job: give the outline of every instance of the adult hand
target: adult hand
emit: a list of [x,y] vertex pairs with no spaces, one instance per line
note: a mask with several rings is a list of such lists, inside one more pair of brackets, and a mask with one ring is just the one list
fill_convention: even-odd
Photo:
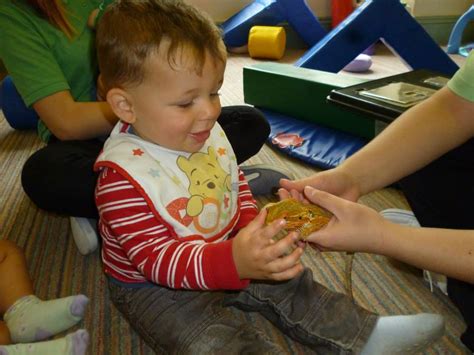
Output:
[[302,247],[298,247],[298,236],[296,232],[290,233],[278,241],[276,241],[272,238],[279,233],[285,226],[285,222],[283,219],[277,220],[266,226],[265,224],[266,210],[263,208],[253,221],[239,231],[233,241],[233,255],[235,264],[239,275],[241,279],[270,280],[280,281],[293,278],[303,271],[303,267],[299,261],[303,251]]
[[307,186],[304,190],[304,195],[310,202],[320,206],[330,211],[334,215],[326,227],[310,235],[306,240],[314,244],[318,249],[327,250],[358,252],[368,252],[379,253],[383,250],[385,230],[388,229],[388,222],[374,210],[370,208],[351,201],[346,200],[325,192]]
[[300,200],[304,200],[305,196],[303,192],[305,187],[309,186],[319,190],[325,191],[351,201],[356,201],[360,196],[360,191],[356,182],[351,175],[339,168],[334,168],[334,169],[323,171],[306,178],[292,181],[283,179],[279,182],[282,188],[278,192],[280,199],[292,197]]

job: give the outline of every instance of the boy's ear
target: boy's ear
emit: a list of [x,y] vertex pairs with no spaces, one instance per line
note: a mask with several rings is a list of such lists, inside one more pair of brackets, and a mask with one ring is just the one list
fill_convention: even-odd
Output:
[[131,97],[125,90],[118,88],[113,88],[107,92],[107,101],[111,107],[116,116],[126,123],[133,124],[136,119],[135,114],[133,108],[133,102]]

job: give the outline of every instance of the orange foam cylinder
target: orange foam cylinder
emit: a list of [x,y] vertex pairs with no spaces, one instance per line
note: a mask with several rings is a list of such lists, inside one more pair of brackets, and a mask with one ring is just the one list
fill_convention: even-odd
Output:
[[282,58],[284,54],[286,46],[286,33],[284,27],[272,26],[253,26],[250,30],[249,34],[248,47],[249,54],[252,58],[273,59],[277,60]]

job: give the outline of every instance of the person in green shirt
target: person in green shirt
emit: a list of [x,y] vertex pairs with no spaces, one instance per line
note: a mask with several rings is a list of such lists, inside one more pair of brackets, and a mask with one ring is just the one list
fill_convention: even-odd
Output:
[[[461,312],[468,325],[460,340],[474,353],[474,220],[472,204],[474,197],[474,54],[470,54],[465,64],[443,88],[430,98],[407,111],[365,147],[336,168],[297,181],[281,180],[280,198],[291,196],[305,199],[329,209],[335,216],[325,230],[315,233],[307,239],[321,249],[367,252],[389,256],[420,268],[448,275],[447,290],[449,296]],[[393,223],[371,209],[356,203],[360,196],[388,185],[398,181],[414,213],[413,221],[405,219],[404,225]],[[392,215],[392,220],[397,221],[396,215]],[[422,228],[412,227],[419,224]]]
[[[70,219],[74,238],[81,253],[88,254],[97,247],[97,239],[94,220],[98,215],[94,201],[94,192],[97,176],[92,167],[102,147],[104,139],[118,120],[106,102],[96,100],[98,73],[95,46],[95,32],[92,25],[98,21],[103,10],[111,0],[68,0],[58,1],[22,0],[0,0],[0,57],[26,105],[33,108],[39,116],[38,133],[47,145],[32,155],[25,164],[22,173],[22,184],[26,193],[37,206],[46,210],[75,217]],[[243,106],[223,107],[219,121],[231,142],[239,164],[256,154],[261,148],[270,133],[270,127],[263,115],[253,107]],[[266,166],[243,167],[244,174],[251,174],[255,179],[248,181],[254,194],[265,194],[278,185],[279,178],[291,175],[282,169]]]

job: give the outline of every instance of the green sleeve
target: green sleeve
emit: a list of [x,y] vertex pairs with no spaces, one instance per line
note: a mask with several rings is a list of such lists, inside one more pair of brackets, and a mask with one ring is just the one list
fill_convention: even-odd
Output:
[[[17,13],[3,9],[0,13],[0,57],[4,63],[8,72],[11,76],[15,85],[27,106],[29,106],[35,102],[54,93],[65,90],[69,90],[69,85],[59,65],[53,55],[50,48],[55,43],[49,43],[46,39],[42,37],[40,31],[34,31],[38,24],[30,20],[31,15],[26,11],[22,14],[20,9],[16,9]],[[45,20],[41,19],[46,27],[51,25]]]
[[467,100],[474,102],[474,52],[471,52],[469,56],[464,64],[455,74],[452,79],[448,82],[448,86],[453,92]]

